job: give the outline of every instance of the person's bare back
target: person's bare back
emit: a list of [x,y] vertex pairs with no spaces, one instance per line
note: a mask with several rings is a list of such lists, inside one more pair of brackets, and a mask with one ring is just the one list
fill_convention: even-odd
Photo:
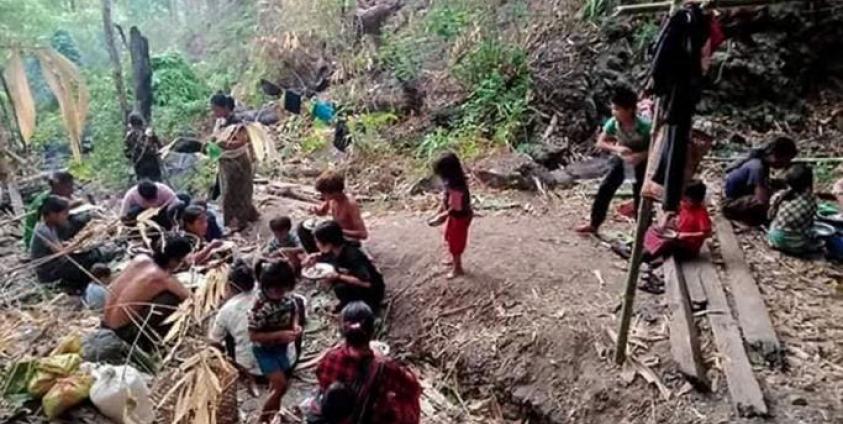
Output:
[[361,211],[356,201],[351,197],[346,195],[342,200],[333,199],[329,201],[329,209],[331,215],[343,229],[347,236],[355,239],[364,240],[368,238],[368,232],[362,217]]
[[139,313],[157,296],[164,292],[169,291],[183,299],[190,294],[172,275],[160,267],[149,256],[141,255],[131,261],[125,270],[113,281],[109,287],[110,292],[105,305],[103,322],[106,327],[117,329],[132,323],[129,310]]

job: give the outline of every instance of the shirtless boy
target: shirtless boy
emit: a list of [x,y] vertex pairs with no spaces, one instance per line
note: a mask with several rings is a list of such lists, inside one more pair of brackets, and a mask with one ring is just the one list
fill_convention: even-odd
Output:
[[[329,170],[318,177],[315,184],[315,188],[323,196],[323,203],[310,209],[311,213],[318,216],[329,216],[340,225],[347,240],[358,245],[368,238],[368,233],[358,204],[354,198],[345,193],[345,184],[344,177],[335,171]],[[314,253],[318,251],[313,237],[312,230],[305,229],[301,224],[298,229],[299,238],[304,249],[309,253]]]
[[[154,253],[152,257],[141,255],[133,259],[126,268],[109,286],[110,292],[106,301],[102,326],[114,330],[117,335],[128,343],[133,343],[138,339],[138,346],[147,351],[153,346],[157,338],[163,337],[168,329],[164,321],[177,307],[192,294],[173,276],[174,271],[180,267],[191,251],[191,243],[183,236],[168,236],[164,248]],[[146,325],[142,332],[139,328],[145,321]]]

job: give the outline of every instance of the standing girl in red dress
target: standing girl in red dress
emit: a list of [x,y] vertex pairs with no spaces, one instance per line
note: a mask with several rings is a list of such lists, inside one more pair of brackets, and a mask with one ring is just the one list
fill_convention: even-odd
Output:
[[444,186],[443,202],[436,217],[431,220],[432,226],[445,222],[445,228],[444,234],[450,257],[448,263],[453,267],[447,278],[451,279],[464,274],[462,262],[462,256],[467,245],[469,228],[473,217],[473,212],[471,206],[471,198],[466,177],[459,159],[454,153],[449,152],[442,155],[433,165],[433,171],[440,179]]

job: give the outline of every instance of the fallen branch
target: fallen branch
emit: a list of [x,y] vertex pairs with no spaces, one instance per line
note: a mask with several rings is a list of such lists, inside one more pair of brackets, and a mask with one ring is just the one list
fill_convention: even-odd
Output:
[[[798,157],[793,159],[793,163],[843,163],[843,157],[829,157],[825,158],[821,157],[808,157],[800,158]],[[714,162],[732,162],[743,158],[743,156],[730,158],[726,157],[706,156],[703,160]]]
[[[787,2],[794,2],[799,0],[690,0],[686,3],[699,3],[701,6],[709,8],[725,8],[740,7],[761,6]],[[614,16],[626,15],[647,14],[668,11],[674,3],[673,1],[663,1],[659,2],[619,6],[615,9]]]

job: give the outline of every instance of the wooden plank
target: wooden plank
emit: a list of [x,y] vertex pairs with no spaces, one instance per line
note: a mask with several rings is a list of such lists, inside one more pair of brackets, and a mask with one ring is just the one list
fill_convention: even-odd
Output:
[[709,311],[707,315],[714,337],[715,343],[722,359],[721,367],[725,376],[733,406],[740,416],[768,416],[768,410],[759,385],[755,377],[744,346],[738,326],[734,318],[716,270],[710,260],[712,256],[705,246],[700,255],[700,259],[705,260],[700,268],[701,281],[707,296]]
[[774,329],[764,301],[753,276],[747,264],[731,223],[725,218],[718,215],[715,219],[720,247],[720,252],[726,268],[730,290],[743,336],[751,351],[753,362],[765,362],[770,365],[780,366],[783,362],[782,350]]
[[681,261],[680,265],[686,286],[688,290],[689,298],[692,310],[695,311],[703,310],[707,305],[707,298],[704,291],[701,279],[701,271],[702,259],[697,257],[692,259]]
[[10,201],[15,215],[21,215],[25,213],[25,209],[23,201],[15,183],[11,181],[7,183],[7,189],[9,193]]
[[708,391],[710,386],[703,363],[697,330],[688,296],[688,291],[678,261],[674,258],[669,258],[663,265],[664,276],[669,314],[669,331],[671,350],[672,355],[679,368],[680,372],[699,390]]

